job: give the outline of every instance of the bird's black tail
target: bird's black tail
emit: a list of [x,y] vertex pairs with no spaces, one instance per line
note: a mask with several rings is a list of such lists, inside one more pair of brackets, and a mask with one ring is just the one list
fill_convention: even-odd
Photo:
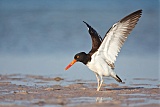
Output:
[[118,75],[115,76],[117,77],[114,77],[116,81],[121,82],[123,81],[118,77]]
[[121,82],[123,81],[119,78],[119,77],[115,72],[111,72],[111,75],[116,81]]

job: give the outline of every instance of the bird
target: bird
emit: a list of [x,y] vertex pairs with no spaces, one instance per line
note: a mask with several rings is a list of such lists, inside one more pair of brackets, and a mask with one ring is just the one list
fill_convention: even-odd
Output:
[[117,81],[121,83],[122,81],[118,75],[114,72],[115,65],[114,64],[119,53],[122,47],[128,36],[131,32],[139,20],[142,14],[142,9],[140,9],[128,15],[117,22],[107,31],[103,39],[102,38],[96,31],[96,30],[92,28],[89,24],[84,21],[83,21],[86,25],[88,27],[88,31],[91,37],[92,41],[92,49],[88,52],[90,53],[81,52],[76,54],[74,57],[73,61],[66,66],[65,70],[68,70],[71,66],[77,62],[81,62],[85,65],[92,71],[95,73],[97,80],[98,85],[97,86],[97,91],[100,91],[100,89],[103,83],[103,77],[112,77]]

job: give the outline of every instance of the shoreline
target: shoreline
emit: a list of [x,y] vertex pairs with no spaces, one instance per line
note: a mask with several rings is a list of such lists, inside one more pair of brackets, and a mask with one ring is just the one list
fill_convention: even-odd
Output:
[[[129,86],[121,86],[117,84],[113,83],[107,84],[104,83],[102,86],[101,91],[97,92],[96,89],[97,83],[95,82],[85,82],[76,80],[71,83],[67,85],[62,85],[52,84],[48,82],[53,82],[53,81],[58,83],[62,81],[68,81],[60,77],[50,78],[49,78],[42,76],[29,75],[25,75],[17,76],[21,74],[12,74],[10,75],[0,75],[0,95],[1,93],[0,100],[0,106],[3,107],[24,107],[31,106],[29,107],[40,106],[46,107],[53,106],[57,106],[57,107],[61,106],[70,107],[70,106],[75,107],[85,106],[90,107],[90,106],[97,107],[111,106],[113,107],[120,106],[125,107],[129,106],[148,107],[152,106],[156,107],[160,107],[160,93],[159,84],[158,84],[154,87],[143,87],[144,84],[138,83],[140,84],[136,84]],[[146,81],[146,79],[140,78],[135,79],[138,80],[142,80]],[[157,80],[151,79],[147,79],[147,80],[154,81],[159,81]],[[18,81],[21,83],[17,83],[13,81]],[[22,81],[25,84],[21,84]],[[146,83],[145,85],[151,85]],[[32,84],[27,84],[29,83],[34,83]]]

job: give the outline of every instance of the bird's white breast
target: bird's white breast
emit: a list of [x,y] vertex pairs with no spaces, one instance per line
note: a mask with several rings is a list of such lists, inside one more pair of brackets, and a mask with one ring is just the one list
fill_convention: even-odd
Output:
[[88,68],[94,72],[100,75],[109,76],[110,76],[110,73],[112,70],[105,61],[102,56],[100,56],[96,53],[91,56],[91,61],[87,63]]

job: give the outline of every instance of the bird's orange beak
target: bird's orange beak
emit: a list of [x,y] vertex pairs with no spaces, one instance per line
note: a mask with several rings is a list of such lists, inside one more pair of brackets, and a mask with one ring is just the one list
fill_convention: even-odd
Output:
[[76,62],[78,61],[74,59],[65,69],[66,70],[67,70]]

